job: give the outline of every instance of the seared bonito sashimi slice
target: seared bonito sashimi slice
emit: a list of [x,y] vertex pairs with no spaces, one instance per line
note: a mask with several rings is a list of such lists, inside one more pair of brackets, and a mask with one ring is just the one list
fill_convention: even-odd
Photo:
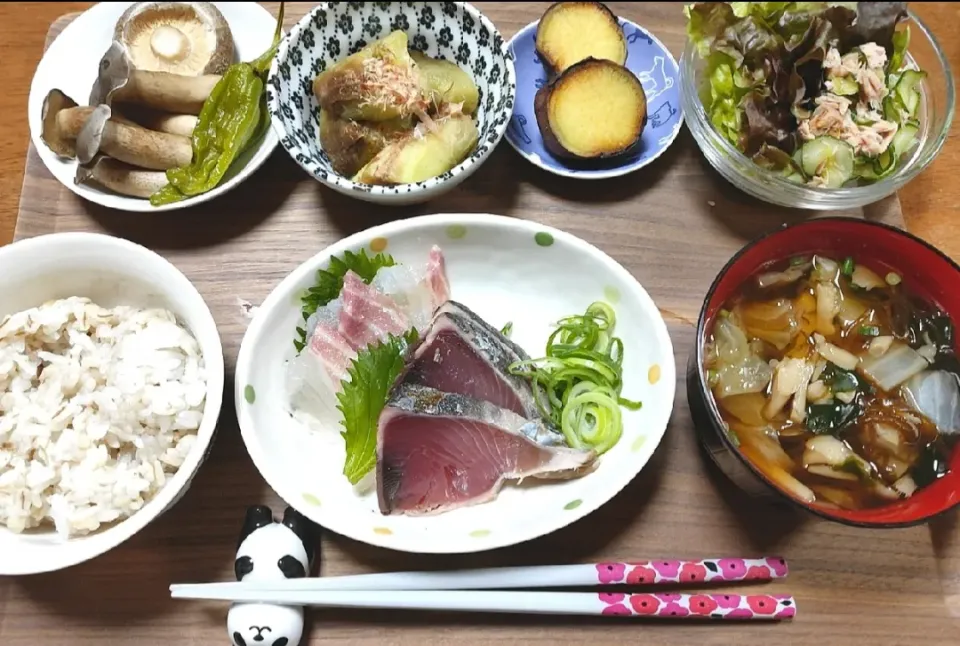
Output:
[[379,419],[377,443],[377,485],[379,505],[383,514],[433,514],[494,499],[505,482],[529,477],[558,479],[578,476],[595,461],[595,452],[541,444],[537,440],[544,430],[543,420],[531,420],[487,401],[456,393],[447,393],[422,385],[402,382],[395,386]]

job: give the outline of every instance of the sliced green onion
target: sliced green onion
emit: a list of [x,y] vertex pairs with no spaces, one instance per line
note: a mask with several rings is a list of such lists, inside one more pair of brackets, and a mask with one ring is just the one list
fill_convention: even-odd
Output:
[[880,331],[879,327],[875,326],[862,326],[859,330],[860,336],[866,336],[875,337],[880,335]]
[[901,276],[893,272],[889,272],[885,277],[885,281],[891,286],[896,286],[900,284],[902,280]]
[[612,334],[616,320],[614,309],[606,303],[598,301],[591,304],[583,316],[572,316],[561,319],[547,340],[545,357],[516,362],[509,366],[509,372],[532,381],[540,414],[561,431],[568,445],[573,448],[590,449],[602,454],[614,446],[622,435],[622,407],[637,411],[643,403],[621,397],[624,346],[622,340]]
[[500,331],[503,336],[508,337],[511,335],[513,327],[513,321],[506,323]]
[[855,268],[855,264],[852,257],[847,257],[843,262],[841,266],[841,271],[843,275],[847,276],[851,276]]

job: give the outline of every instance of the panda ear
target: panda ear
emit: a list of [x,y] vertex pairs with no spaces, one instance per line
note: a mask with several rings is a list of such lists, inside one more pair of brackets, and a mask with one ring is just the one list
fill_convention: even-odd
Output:
[[283,525],[287,527],[296,534],[302,543],[308,558],[308,563],[313,563],[314,557],[314,548],[317,531],[316,525],[292,507],[287,507],[284,512]]
[[237,545],[238,549],[245,539],[256,530],[275,522],[271,509],[264,505],[256,505],[248,508]]

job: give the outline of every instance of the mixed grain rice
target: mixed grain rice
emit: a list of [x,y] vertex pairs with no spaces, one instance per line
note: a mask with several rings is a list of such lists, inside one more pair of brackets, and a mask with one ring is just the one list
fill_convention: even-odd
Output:
[[0,323],[0,523],[15,532],[52,524],[62,537],[91,533],[102,525],[126,518],[144,506],[179,468],[196,440],[206,393],[204,366],[197,340],[165,309],[103,308],[84,298],[72,297],[7,316]]

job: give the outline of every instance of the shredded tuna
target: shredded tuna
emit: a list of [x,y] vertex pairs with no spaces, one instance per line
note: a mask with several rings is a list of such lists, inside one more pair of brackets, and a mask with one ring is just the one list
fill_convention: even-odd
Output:
[[857,77],[857,81],[860,86],[860,90],[861,98],[872,107],[879,107],[883,98],[888,95],[888,91],[882,77],[882,73],[874,69],[865,68],[861,70]]
[[875,43],[870,42],[860,46],[860,50],[866,60],[867,66],[874,69],[882,69],[885,65],[887,61],[886,50]]
[[[852,146],[858,154],[874,157],[886,151],[898,129],[898,124],[883,119],[880,108],[889,91],[885,84],[883,68],[886,62],[886,51],[874,43],[868,43],[841,57],[836,47],[829,47],[822,64],[827,76],[826,86],[829,92],[816,98],[816,107],[808,119],[802,119],[798,125],[798,134],[805,142],[826,135],[842,140]],[[832,93],[834,80],[845,77],[855,80],[859,88],[859,98],[853,111],[850,99]],[[814,178],[814,182],[823,182]]]
[[838,50],[834,47],[830,47],[823,61],[823,67],[831,76],[836,76],[846,74],[842,67],[842,60]]
[[859,53],[854,51],[843,56],[841,60],[842,62],[841,69],[845,74],[856,77],[862,68],[861,63],[861,59]]

